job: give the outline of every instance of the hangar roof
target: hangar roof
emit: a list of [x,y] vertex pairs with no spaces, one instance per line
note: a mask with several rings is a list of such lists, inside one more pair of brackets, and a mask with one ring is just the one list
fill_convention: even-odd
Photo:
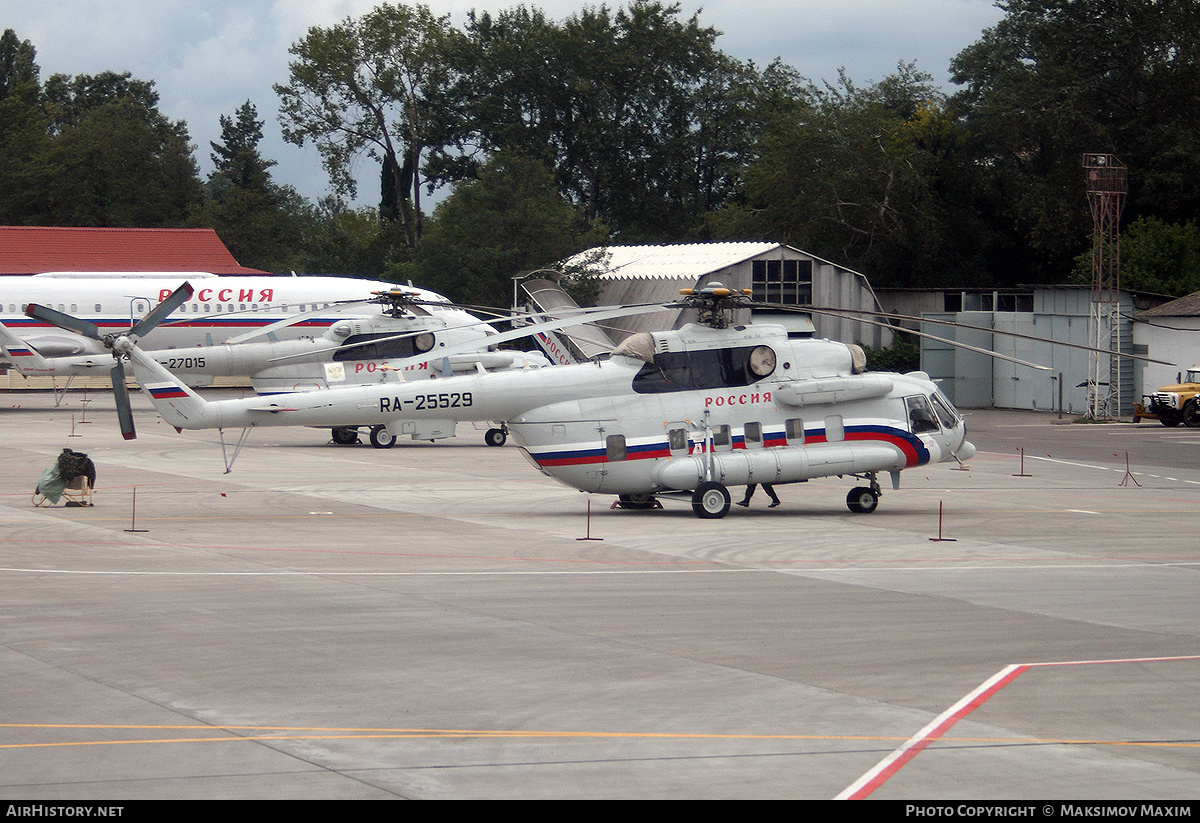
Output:
[[[606,279],[662,279],[695,281],[706,274],[717,271],[780,248],[782,244],[765,242],[715,242],[666,245],[633,245],[604,247],[610,255],[605,270],[601,276]],[[594,249],[576,256],[571,262],[599,250]]]

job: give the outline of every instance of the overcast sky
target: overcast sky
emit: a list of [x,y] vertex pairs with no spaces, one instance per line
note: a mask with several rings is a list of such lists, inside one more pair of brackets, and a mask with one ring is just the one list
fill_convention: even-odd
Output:
[[[155,81],[164,115],[187,121],[203,176],[212,171],[209,142],[219,137],[218,116],[232,115],[247,98],[254,102],[264,123],[263,155],[280,163],[273,171],[276,182],[291,184],[312,200],[327,194],[327,181],[313,146],[301,149],[283,142],[276,116],[278,102],[271,85],[287,81],[288,49],[313,26],[330,26],[350,16],[359,16],[377,4],[376,0],[30,0],[0,1],[0,28],[10,28],[35,46],[43,81],[53,73],[92,74],[107,70],[132,73],[135,78]],[[951,59],[1003,16],[990,0],[780,0],[712,0],[706,3],[680,2],[684,14],[700,11],[700,22],[724,33],[716,45],[734,58],[753,60],[762,67],[778,56],[810,80],[835,79],[840,67],[860,86],[892,73],[900,61],[913,61],[951,91],[947,73]],[[428,4],[436,14],[451,14],[454,25],[461,26],[469,9],[498,11],[520,3],[458,0],[433,0]],[[542,7],[550,18],[560,20],[589,4],[577,0],[550,0],[527,4]],[[374,204],[373,184],[363,183],[359,196],[365,202]],[[375,179],[376,171],[364,165],[362,178]]]

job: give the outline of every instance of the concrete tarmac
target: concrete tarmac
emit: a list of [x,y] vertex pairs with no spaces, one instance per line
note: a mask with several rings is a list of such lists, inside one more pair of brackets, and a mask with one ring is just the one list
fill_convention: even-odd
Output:
[[[0,399],[0,791],[12,799],[228,798],[747,798],[1200,798],[1200,551],[1195,534],[1200,510],[1200,431],[1154,424],[1060,425],[1051,414],[968,411],[968,431],[980,450],[965,472],[951,464],[910,469],[870,516],[850,514],[843,500],[853,481],[833,478],[777,488],[784,505],[768,511],[764,494],[720,521],[699,521],[685,503],[647,512],[610,511],[608,496],[590,498],[534,472],[515,447],[485,448],[481,432],[460,424],[456,440],[383,449],[331,446],[327,430],[260,429],[225,475],[216,432],[175,433],[136,395],[137,441],[120,439],[110,396],[92,393],[84,416],[79,393],[56,410],[48,393],[6,392]],[[29,495],[63,446],[90,454],[99,469],[95,508],[33,508]],[[890,769],[880,763],[907,744]]]

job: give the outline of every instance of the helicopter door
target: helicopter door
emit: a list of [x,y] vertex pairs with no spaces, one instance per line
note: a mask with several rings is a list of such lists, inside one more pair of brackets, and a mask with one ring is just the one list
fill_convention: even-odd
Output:
[[150,301],[144,298],[135,298],[131,300],[130,309],[130,324],[131,328],[135,323],[150,312]]

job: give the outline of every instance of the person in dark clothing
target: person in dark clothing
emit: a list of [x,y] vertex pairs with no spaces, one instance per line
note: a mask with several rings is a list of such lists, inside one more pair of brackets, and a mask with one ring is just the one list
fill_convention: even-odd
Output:
[[[769,505],[769,509],[780,505],[780,501],[771,484],[763,483],[762,487],[772,501]],[[746,491],[743,500],[738,502],[738,506],[749,507],[751,499],[756,489],[758,484],[752,483],[746,487]]]

